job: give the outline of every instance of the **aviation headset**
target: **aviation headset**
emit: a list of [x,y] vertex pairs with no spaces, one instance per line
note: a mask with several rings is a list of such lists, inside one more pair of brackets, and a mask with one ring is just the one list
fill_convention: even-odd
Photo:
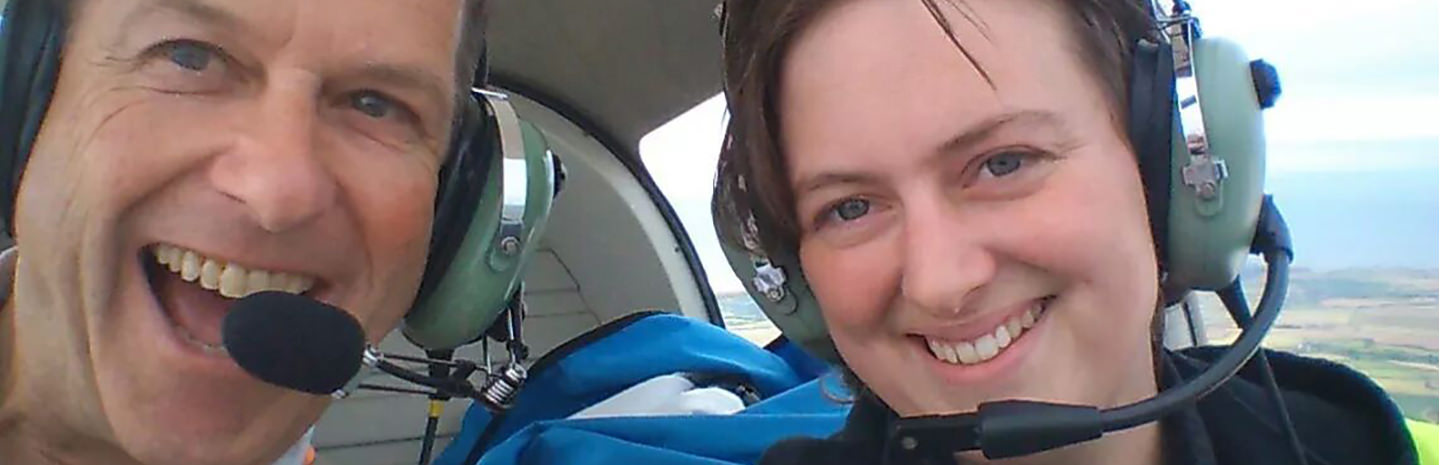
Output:
[[[477,341],[504,310],[516,292],[547,218],[556,189],[556,162],[538,128],[519,119],[505,95],[476,88],[458,111],[445,161],[440,171],[427,264],[419,293],[405,319],[403,335],[426,350],[446,350]],[[9,0],[0,19],[0,212],[12,237],[15,202],[24,168],[48,106],[58,74],[67,18],[53,0]],[[476,81],[483,85],[486,63],[482,56]]]
[[[1159,20],[1169,40],[1155,43],[1142,39],[1135,44],[1129,82],[1128,137],[1136,153],[1149,208],[1151,227],[1163,265],[1162,282],[1167,303],[1175,302],[1190,290],[1221,290],[1235,281],[1251,247],[1262,208],[1265,148],[1261,110],[1272,106],[1280,91],[1276,71],[1267,62],[1249,60],[1237,43],[1203,36],[1186,5],[1183,12]],[[795,250],[785,250],[765,256],[758,250],[754,223],[733,228],[716,215],[716,231],[740,231],[747,245],[721,244],[728,262],[750,295],[787,338],[829,362],[841,361],[821,315],[820,307],[806,281]],[[726,206],[714,205],[717,212]]]

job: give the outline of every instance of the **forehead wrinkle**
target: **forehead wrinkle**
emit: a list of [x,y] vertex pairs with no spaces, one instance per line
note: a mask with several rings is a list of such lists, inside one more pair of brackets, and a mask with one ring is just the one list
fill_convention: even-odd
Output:
[[[204,0],[137,0],[117,23],[111,43],[112,47],[121,45],[129,35],[147,29],[143,23],[157,17],[167,17],[184,21],[186,25],[194,26],[228,41],[247,44],[243,48],[251,50],[274,50],[291,41],[296,32],[294,25],[296,18],[293,12],[264,11],[270,16],[255,17],[252,11],[239,11],[225,8],[225,4],[216,5]],[[291,25],[281,33],[277,33],[272,25],[276,23],[274,15],[284,15]]]
[[[435,37],[430,34],[411,34],[401,38],[391,36],[369,24],[364,25],[364,31],[351,33],[338,28],[299,28],[310,34],[325,33],[320,37],[311,37],[305,40],[319,40],[331,51],[323,59],[331,65],[342,65],[342,74],[358,76],[409,88],[440,87],[444,98],[450,95],[452,68],[455,64],[454,57],[458,51],[459,17],[443,26],[453,33],[446,35],[443,41],[430,39]],[[309,8],[297,15],[297,21],[314,21],[333,13]],[[448,52],[436,57],[426,54],[432,47]],[[444,76],[437,75],[431,67],[443,67]]]
[[200,4],[190,0],[140,0],[119,21],[110,42],[113,45],[121,44],[129,33],[141,31],[139,24],[155,16],[168,13],[177,14],[188,19],[230,30],[236,29],[240,23],[239,19],[229,13],[209,5]]
[[213,25],[221,26],[231,29],[235,29],[243,23],[240,18],[234,14],[218,7],[193,0],[143,0],[138,7],[132,10],[121,23],[123,29],[127,29],[135,22],[161,12],[168,12],[177,13],[192,19]]

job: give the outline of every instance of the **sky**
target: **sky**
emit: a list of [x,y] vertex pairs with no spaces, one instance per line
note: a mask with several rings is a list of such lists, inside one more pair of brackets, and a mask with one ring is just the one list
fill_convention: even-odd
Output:
[[[1192,0],[1206,36],[1226,38],[1240,43],[1253,58],[1264,58],[1279,69],[1284,95],[1265,115],[1269,152],[1267,160],[1267,191],[1274,194],[1294,233],[1297,250],[1296,265],[1315,268],[1376,267],[1435,268],[1440,260],[1440,118],[1440,3],[1435,0],[1310,0],[1304,1]],[[691,237],[717,294],[742,291],[717,247],[708,207],[715,163],[725,122],[724,103],[717,95],[642,138],[639,151],[653,177],[672,204]]]

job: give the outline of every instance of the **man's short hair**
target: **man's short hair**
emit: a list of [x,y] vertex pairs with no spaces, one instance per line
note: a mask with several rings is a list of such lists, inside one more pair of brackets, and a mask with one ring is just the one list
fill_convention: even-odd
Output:
[[456,67],[457,71],[456,82],[461,90],[460,95],[468,97],[470,87],[477,84],[482,84],[488,71],[483,64],[486,51],[484,32],[487,9],[487,0],[465,0],[462,10],[462,28],[457,53]]

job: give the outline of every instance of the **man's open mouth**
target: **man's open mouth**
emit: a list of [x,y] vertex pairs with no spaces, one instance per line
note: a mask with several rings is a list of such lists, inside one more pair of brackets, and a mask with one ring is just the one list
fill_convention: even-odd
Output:
[[220,355],[226,353],[221,341],[221,326],[225,315],[234,301],[253,293],[269,290],[277,290],[299,294],[308,293],[316,287],[316,279],[309,275],[261,269],[209,257],[197,251],[166,244],[156,244],[146,248],[141,257],[151,288],[167,320],[183,340],[207,353]]

